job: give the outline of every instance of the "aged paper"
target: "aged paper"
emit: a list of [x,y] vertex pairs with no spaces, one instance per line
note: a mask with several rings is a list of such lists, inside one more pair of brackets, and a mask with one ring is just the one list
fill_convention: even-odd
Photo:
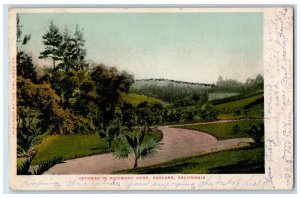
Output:
[[[9,182],[11,190],[274,190],[291,190],[294,186],[294,130],[293,87],[294,83],[293,78],[293,9],[286,7],[276,8],[181,8],[171,8],[123,9],[119,8],[107,9],[70,9],[64,8],[50,9],[10,9],[9,14],[9,128]],[[183,174],[179,171],[175,174],[159,174],[155,173],[147,174],[113,174],[86,172],[77,174],[75,173],[51,172],[41,175],[17,175],[17,129],[18,125],[17,118],[17,44],[17,15],[26,13],[53,14],[72,13],[93,14],[106,13],[112,15],[116,13],[147,13],[156,14],[171,13],[175,14],[194,13],[260,13],[263,17],[263,42],[262,53],[263,61],[264,93],[263,118],[265,135],[264,136],[264,173],[248,174],[235,173],[225,174]],[[47,30],[48,24],[39,24]],[[113,42],[113,33],[109,41]],[[252,24],[245,24],[245,29]],[[162,46],[170,43],[161,43]],[[113,49],[107,49],[114,53]],[[142,52],[148,53],[148,49]],[[193,152],[192,156],[196,156]]]

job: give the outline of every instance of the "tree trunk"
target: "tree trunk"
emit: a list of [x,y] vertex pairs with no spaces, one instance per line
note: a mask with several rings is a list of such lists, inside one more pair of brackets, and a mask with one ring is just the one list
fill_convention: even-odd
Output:
[[135,161],[133,169],[136,169],[138,166],[138,158],[135,157]]
[[111,141],[108,141],[109,148],[111,148]]
[[53,69],[55,69],[55,59],[53,59]]

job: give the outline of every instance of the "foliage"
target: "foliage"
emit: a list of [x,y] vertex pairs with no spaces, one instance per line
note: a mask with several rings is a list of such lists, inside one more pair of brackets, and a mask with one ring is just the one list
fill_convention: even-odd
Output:
[[245,83],[238,82],[236,79],[223,79],[222,76],[219,77],[217,82],[215,86],[210,89],[210,92],[236,92],[241,94],[242,95],[249,93],[252,93],[261,90],[263,90],[263,76],[261,75],[256,75],[258,76],[254,79],[252,79],[248,78]]
[[59,163],[63,162],[63,158],[60,156],[56,156],[52,159],[47,161],[45,161],[38,165],[38,166],[35,170],[33,167],[31,172],[30,169],[30,167],[33,160],[35,156],[35,154],[33,154],[25,160],[22,164],[17,167],[17,175],[41,175],[55,165]]
[[216,120],[218,116],[219,112],[216,110],[215,109],[215,108],[209,105],[204,105],[206,106],[199,111],[199,115],[201,118],[202,119],[207,121],[212,120]]
[[[17,93],[18,100],[18,111],[19,121],[23,120],[28,116],[32,114],[36,115],[36,120],[39,120],[41,126],[47,126],[42,128],[42,133],[73,133],[76,129],[76,121],[79,125],[90,124],[84,118],[74,114],[70,109],[65,109],[61,108],[59,102],[59,98],[49,84],[35,84],[28,79],[24,79],[20,77],[18,80],[18,95]],[[29,114],[23,113],[24,109],[28,109]],[[23,130],[19,127],[24,127],[24,125],[19,125],[18,130]],[[25,126],[30,127],[29,124]],[[87,128],[94,128],[91,126]]]
[[[86,55],[85,42],[82,32],[77,25],[75,31],[73,35],[71,35],[67,27],[63,33],[62,33],[56,25],[51,20],[48,31],[43,35],[43,43],[45,46],[45,51],[41,52],[39,58],[42,59],[51,59],[53,63],[53,69],[58,70],[64,70],[66,71],[72,68],[76,70],[82,69],[86,66],[84,59]],[[60,64],[56,64],[57,61]]]
[[[71,105],[77,102],[77,97],[82,94],[81,91],[85,91],[85,94],[88,94],[87,91],[92,89],[93,85],[89,76],[86,70],[78,70],[70,69],[66,71],[57,70],[53,71],[50,81],[53,88],[60,97],[62,106],[65,109],[73,107]],[[87,87],[83,85],[87,84],[88,82],[91,87],[90,89],[86,90],[82,90],[82,86]]]
[[101,64],[92,69],[90,75],[92,80],[95,84],[95,88],[96,98],[95,102],[97,106],[101,109],[101,113],[98,115],[102,121],[98,126],[98,128],[104,127],[112,120],[116,117],[116,110],[120,100],[120,92],[128,92],[129,88],[133,82],[133,77],[125,72],[119,73],[116,68],[107,68],[105,65]]
[[30,42],[31,34],[22,36],[22,26],[20,23],[19,15],[17,15],[17,55],[16,59],[17,65],[17,72],[18,76],[22,76],[24,78],[30,79],[35,82],[37,79],[37,74],[35,70],[35,67],[32,62],[32,58],[31,55],[30,55],[24,51],[23,47],[28,44],[29,40]]
[[180,121],[182,117],[182,115],[181,110],[174,108],[165,108],[163,112],[163,118],[165,123],[176,123],[180,122]]
[[99,135],[100,137],[105,139],[108,143],[109,147],[111,147],[111,145],[112,141],[118,137],[120,135],[121,131],[121,124],[119,120],[117,119],[116,119],[112,121],[107,126],[99,131]]
[[17,167],[17,175],[29,175],[33,174],[29,171],[31,163],[35,155],[36,154],[33,154],[30,156],[25,160],[24,160],[22,164]]
[[61,52],[60,47],[63,40],[63,38],[57,26],[51,20],[48,31],[43,35],[43,44],[45,45],[45,49],[42,53],[41,51],[39,58],[42,59],[51,59],[53,63],[53,67],[55,70],[56,65],[56,61],[62,60]]
[[247,128],[244,132],[248,134],[251,138],[253,138],[255,142],[254,141],[254,145],[259,146],[264,144],[264,123],[252,124],[253,123],[249,124],[249,128]]
[[[125,72],[119,73],[114,69],[110,70],[104,66],[90,72],[83,69],[76,70],[70,69],[66,71],[60,70],[54,70],[51,74],[49,82],[52,83],[35,84],[28,79],[18,78],[18,106],[20,107],[24,106],[33,109],[38,109],[42,112],[40,118],[43,125],[48,127],[43,128],[51,133],[62,133],[66,134],[75,133],[83,133],[93,131],[97,128],[99,129],[120,114],[121,117],[120,111],[118,114],[118,107],[120,99],[119,92],[126,92],[133,80],[129,74],[128,76]],[[100,87],[104,81],[108,89],[104,90]],[[101,76],[97,76],[96,71],[100,70],[102,72]]]
[[181,86],[177,84],[169,83],[163,85],[153,84],[147,84],[139,86],[136,86],[130,90],[134,93],[145,95],[151,97],[159,98],[160,99],[169,103],[173,103],[176,107],[193,105],[201,103],[208,101],[208,93],[205,91],[208,89],[207,87],[190,85]]
[[34,82],[38,81],[37,80],[37,72],[36,72],[34,64],[32,62],[32,57],[24,52],[22,51],[18,51],[17,54],[17,72],[18,76],[20,76],[27,79],[31,79]]
[[196,115],[196,111],[194,110],[188,109],[184,111],[184,116],[183,116],[185,121],[186,119],[189,123],[190,122],[194,121]]
[[18,116],[18,123],[17,144],[17,148],[18,156],[25,156],[27,157],[32,155],[32,153],[36,152],[35,147],[36,145],[40,143],[43,136],[42,133],[42,127],[40,121],[37,116],[37,112],[30,112],[30,109],[21,108],[19,113]]
[[155,97],[173,104],[178,107],[196,105],[200,103],[204,103],[209,100],[216,101],[224,99],[226,102],[232,98],[236,98],[241,99],[243,96],[263,90],[263,78],[260,74],[254,79],[249,79],[244,83],[239,82],[234,79],[224,79],[220,76],[217,82],[216,86],[212,85],[195,83],[191,83],[175,81],[163,79],[150,79],[138,80],[134,85],[133,83],[132,92],[149,96]]
[[60,45],[60,47],[62,58],[62,62],[58,66],[59,69],[67,70],[72,69],[77,70],[82,69],[86,66],[85,61],[84,59],[86,55],[85,42],[82,31],[79,28],[77,24],[76,27],[75,31],[73,35],[71,35],[67,27],[66,27],[64,32],[63,33],[63,39]]
[[145,102],[139,104],[136,111],[138,118],[138,120],[139,124],[147,126],[146,127],[147,133],[152,129],[149,128],[157,122],[157,118],[154,114],[154,113],[151,108],[151,105],[149,103]]
[[238,87],[242,86],[242,83],[237,81],[238,80],[232,79],[228,79],[224,80],[221,75],[220,77],[219,75],[219,77],[216,83],[216,86],[221,87],[230,87],[230,88],[234,87]]
[[123,117],[122,118],[123,123],[131,133],[132,130],[134,125],[136,125],[138,121],[138,117],[137,116],[135,107],[130,103],[128,103],[124,102],[122,106]]

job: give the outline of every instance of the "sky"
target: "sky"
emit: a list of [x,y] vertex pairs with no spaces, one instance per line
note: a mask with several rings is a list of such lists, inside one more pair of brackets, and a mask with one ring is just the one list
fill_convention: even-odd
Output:
[[44,48],[42,41],[42,37],[48,29],[51,20],[62,32],[67,26],[69,30],[74,31],[77,24],[82,31],[86,42],[87,55],[85,59],[98,63],[102,63],[108,66],[113,66],[134,75],[135,79],[162,78],[191,82],[208,83],[216,82],[219,76],[229,79],[236,79],[243,82],[248,78],[254,78],[259,74],[263,74],[263,13],[20,13],[20,22],[23,27],[23,34],[31,34],[31,39],[25,49],[32,54],[34,63],[38,65],[51,65],[51,61],[45,61],[38,58],[39,54]]

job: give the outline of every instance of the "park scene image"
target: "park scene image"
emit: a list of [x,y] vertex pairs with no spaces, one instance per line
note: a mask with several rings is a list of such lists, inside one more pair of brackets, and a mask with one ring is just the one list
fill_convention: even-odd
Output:
[[264,121],[263,15],[259,13],[210,12],[146,13],[116,12],[100,13],[57,13],[19,13],[16,20],[17,100],[17,156],[17,175],[125,174],[265,174]]

